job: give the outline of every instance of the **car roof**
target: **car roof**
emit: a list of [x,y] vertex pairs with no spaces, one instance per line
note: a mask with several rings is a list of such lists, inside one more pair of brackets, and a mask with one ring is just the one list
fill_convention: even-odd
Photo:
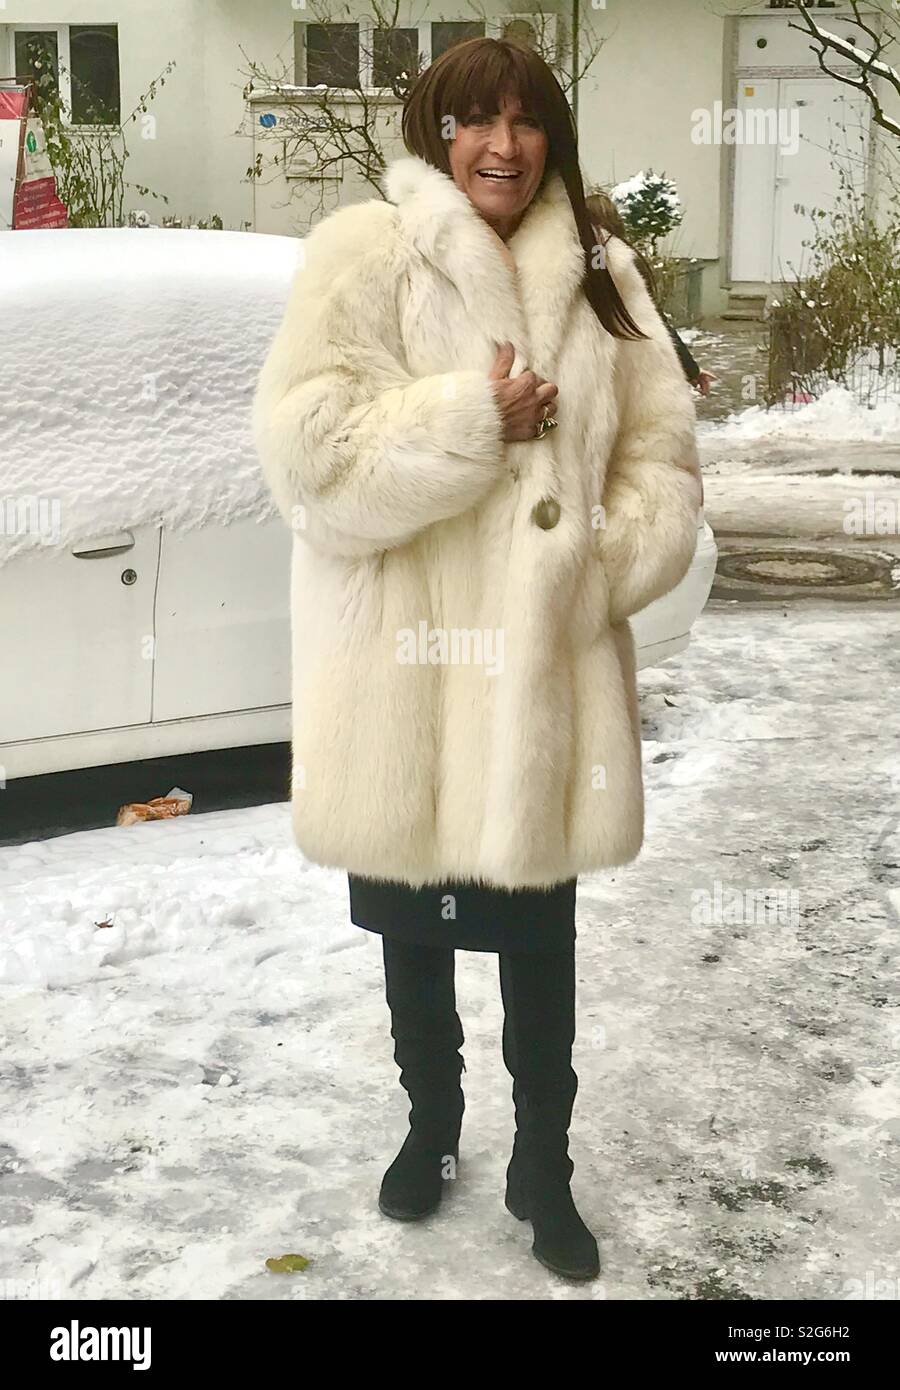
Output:
[[[298,238],[245,232],[150,228],[146,229],[56,229],[0,232],[0,310],[6,330],[0,337],[0,462],[6,499],[35,494],[59,501],[60,542],[160,520],[174,528],[274,513],[252,446],[250,411],[257,375],[282,316],[303,242]],[[26,530],[19,535],[0,514],[0,562],[41,542]]]
[[294,265],[301,239],[253,232],[197,229],[72,228],[16,231],[2,234],[2,272],[0,276],[0,296],[4,297],[18,285],[40,284],[65,278],[104,282],[117,278],[137,282],[152,277],[155,282],[178,283],[186,274],[207,276],[211,284],[216,277],[249,273],[265,281],[274,274],[277,280]]

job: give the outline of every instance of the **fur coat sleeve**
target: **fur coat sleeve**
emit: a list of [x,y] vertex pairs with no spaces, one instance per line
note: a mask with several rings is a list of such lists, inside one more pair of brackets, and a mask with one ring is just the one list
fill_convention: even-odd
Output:
[[649,339],[617,340],[616,391],[620,402],[619,425],[608,464],[603,495],[604,517],[599,533],[600,552],[609,581],[611,623],[621,622],[674,588],[688,571],[695,552],[702,495],[701,475],[696,443],[694,404],[667,330],[637,268],[631,249],[615,237],[606,244],[609,270],[632,317]]
[[405,367],[399,329],[397,290],[405,272],[395,226],[396,209],[372,200],[335,211],[306,237],[285,314],[259,378],[253,408],[254,436],[264,474],[282,517],[314,546],[339,555],[366,555],[404,544],[423,528],[470,509],[496,481],[505,463],[501,413],[489,379],[483,371],[461,369],[414,379]]

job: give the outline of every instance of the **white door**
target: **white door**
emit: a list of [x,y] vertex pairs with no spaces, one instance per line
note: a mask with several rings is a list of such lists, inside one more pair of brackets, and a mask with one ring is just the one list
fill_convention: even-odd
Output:
[[154,600],[159,554],[159,528],[147,526],[58,548],[37,548],[7,562],[0,570],[0,630],[3,634],[3,670],[0,682],[0,744],[148,723],[151,715]]
[[750,128],[750,112],[777,110],[779,79],[754,80],[739,83],[737,107],[739,122],[735,129],[736,136],[735,149],[731,278],[736,281],[768,282],[771,278],[776,170],[776,145],[769,140],[749,140],[742,137]]
[[779,108],[787,113],[788,127],[800,131],[799,150],[795,155],[777,149],[775,212],[772,277],[775,281],[792,277],[792,273],[806,273],[810,251],[802,245],[812,234],[811,207],[832,211],[840,186],[840,170],[858,192],[864,187],[870,106],[865,97],[837,81],[801,78],[780,80]]
[[864,153],[868,136],[869,108],[865,98],[834,79],[806,77],[741,80],[738,90],[738,122],[736,128],[734,205],[731,276],[734,281],[772,282],[790,277],[792,270],[802,272],[807,268],[808,250],[801,244],[812,236],[811,208],[832,209],[839,189],[839,172],[832,166],[836,159],[856,188],[864,181]]
[[191,531],[163,533],[156,611],[156,653],[154,679],[153,722],[286,705],[291,701],[290,588],[292,534],[279,517],[264,523],[242,521],[227,525],[208,525]]

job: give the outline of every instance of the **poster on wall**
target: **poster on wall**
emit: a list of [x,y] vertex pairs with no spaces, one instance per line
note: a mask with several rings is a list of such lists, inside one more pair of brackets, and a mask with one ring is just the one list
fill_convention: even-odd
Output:
[[29,110],[29,90],[27,86],[11,84],[0,87],[0,230],[48,228],[65,228],[68,224],[67,209],[58,196],[56,181],[48,156],[41,122]]
[[0,88],[0,230],[10,230],[13,224],[13,212],[23,140],[23,121],[27,107],[27,91],[23,88]]
[[13,217],[13,229],[64,227],[68,225],[67,209],[58,196],[56,181],[47,153],[43,127],[37,117],[30,115],[24,121],[24,136],[22,144],[22,168],[16,192]]

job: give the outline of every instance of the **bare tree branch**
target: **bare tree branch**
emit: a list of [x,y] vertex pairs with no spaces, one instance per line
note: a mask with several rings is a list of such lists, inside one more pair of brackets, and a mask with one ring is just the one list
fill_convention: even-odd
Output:
[[[807,32],[816,40],[818,47],[811,46],[823,73],[863,93],[871,105],[875,124],[900,139],[900,122],[887,114],[881,101],[875,83],[884,81],[900,95],[900,72],[888,62],[883,61],[882,56],[897,38],[896,34],[880,34],[865,22],[859,8],[859,0],[851,0],[855,22],[872,41],[872,50],[868,52],[859,48],[849,40],[822,27],[809,8],[798,0],[793,0],[793,5],[803,20],[803,25],[789,21],[789,27],[800,32]],[[855,66],[856,72],[841,72],[827,65],[825,56],[829,54]]]

